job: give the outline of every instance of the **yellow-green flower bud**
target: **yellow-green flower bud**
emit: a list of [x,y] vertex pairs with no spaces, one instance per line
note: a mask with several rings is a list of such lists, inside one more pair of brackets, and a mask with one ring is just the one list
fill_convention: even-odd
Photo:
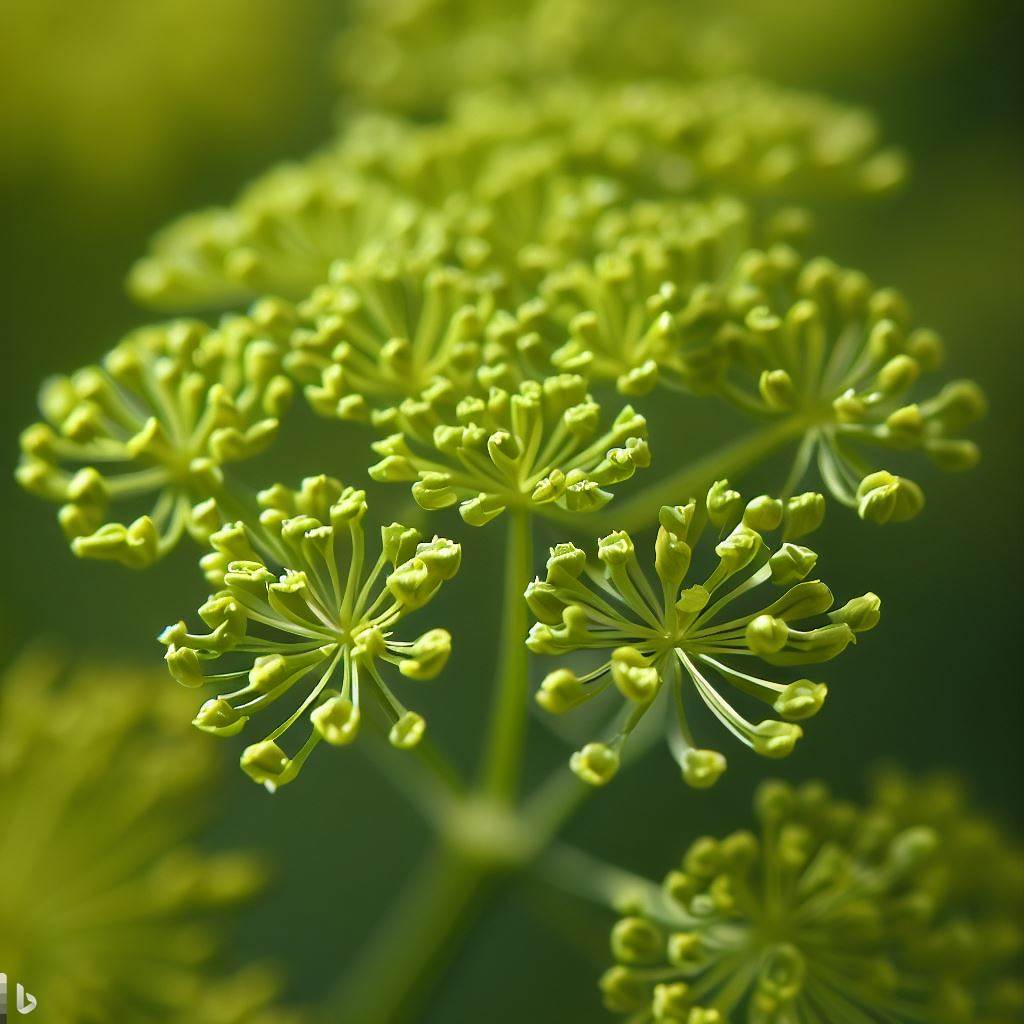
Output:
[[399,749],[406,750],[412,749],[419,744],[425,734],[426,726],[425,718],[415,712],[407,711],[393,725],[389,734],[389,741],[391,745]]
[[905,478],[896,476],[886,471],[880,471],[864,477],[857,489],[858,513],[861,518],[881,524],[906,521],[916,516],[924,506],[924,495],[915,483]]
[[880,608],[881,602],[878,596],[870,592],[862,596],[851,600],[840,608],[830,613],[828,617],[833,622],[846,624],[856,633],[866,632],[876,626],[880,619]]
[[172,644],[165,653],[165,662],[172,677],[177,682],[184,686],[192,688],[201,686],[205,683],[205,679],[200,661],[195,651],[187,647],[177,647]]
[[661,930],[654,924],[641,917],[627,917],[618,921],[612,930],[611,943],[613,953],[618,960],[629,965],[647,965],[658,962],[664,957],[666,949],[666,939]]
[[223,737],[236,735],[241,732],[249,719],[240,713],[225,700],[218,698],[213,698],[203,704],[193,721],[193,725],[202,731]]
[[814,491],[790,497],[785,504],[785,523],[783,535],[784,540],[793,540],[806,535],[818,529],[824,520],[826,505],[824,496]]
[[399,669],[403,676],[415,679],[426,680],[435,678],[446,665],[452,649],[452,639],[450,633],[443,629],[433,629],[419,637],[407,651],[408,657],[402,659],[399,664]]
[[278,745],[271,741],[263,741],[246,747],[241,756],[240,763],[243,771],[255,781],[272,790],[280,783],[290,764],[288,757]]
[[611,660],[611,672],[614,683],[621,694],[629,700],[642,704],[650,701],[656,696],[661,682],[658,670],[649,664],[649,660],[633,647],[620,647],[613,652]]
[[790,586],[803,580],[810,574],[817,562],[818,554],[805,547],[787,542],[769,557],[772,580],[778,586]]
[[730,529],[739,521],[743,507],[742,496],[734,490],[730,489],[727,480],[720,480],[712,485],[707,494],[706,505],[709,519],[713,525],[721,530]]
[[823,705],[828,692],[826,684],[813,682],[802,678],[790,684],[779,694],[773,705],[774,711],[788,721],[800,721],[815,716]]
[[746,627],[746,642],[751,651],[761,656],[774,654],[782,650],[787,644],[790,632],[789,627],[785,621],[766,614],[762,614],[753,619]]
[[781,759],[789,755],[793,750],[798,739],[802,737],[803,732],[800,727],[792,723],[767,720],[756,725],[752,738],[752,744],[755,751],[765,757]]
[[776,530],[782,522],[784,510],[782,501],[763,495],[751,500],[747,505],[743,514],[743,522],[753,530],[763,533]]
[[618,753],[612,748],[602,743],[589,743],[580,750],[574,753],[570,760],[570,768],[581,780],[592,786],[602,786],[610,782],[620,768],[620,759]]
[[561,668],[548,673],[536,694],[535,699],[540,707],[552,714],[562,714],[585,702],[589,696],[585,686],[570,669]]
[[684,982],[658,983],[653,990],[652,1010],[656,1024],[689,1024],[691,1014],[692,1004],[689,994],[689,986]]
[[688,748],[682,758],[682,775],[686,784],[696,789],[707,789],[715,785],[727,768],[727,762],[725,757],[717,751],[704,749]]
[[354,741],[358,735],[361,719],[359,709],[354,706],[350,700],[337,694],[332,694],[310,713],[310,719],[317,733],[332,746],[344,746]]

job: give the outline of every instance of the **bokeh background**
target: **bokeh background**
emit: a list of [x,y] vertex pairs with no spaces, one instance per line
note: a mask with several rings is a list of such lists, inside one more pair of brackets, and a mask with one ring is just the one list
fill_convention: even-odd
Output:
[[[912,527],[871,528],[833,513],[818,545],[837,593],[878,590],[886,611],[881,628],[830,673],[831,702],[781,774],[822,777],[844,794],[857,795],[867,767],[886,757],[916,770],[951,769],[967,779],[979,804],[1020,828],[1024,689],[1021,684],[1022,330],[1024,323],[1024,150],[1020,46],[1022,5],[960,0],[843,0],[814,6],[796,0],[725,2],[732,55],[775,79],[871,106],[889,138],[907,147],[915,168],[909,187],[892,199],[823,210],[815,247],[905,291],[920,317],[947,337],[953,374],[979,378],[991,398],[991,413],[978,432],[985,458],[972,475],[927,478],[928,508]],[[157,227],[190,209],[226,199],[273,160],[304,154],[330,134],[340,99],[331,37],[349,14],[343,4],[321,0],[76,0],[0,0],[0,202],[3,208],[0,438],[5,466],[0,514],[5,583],[0,602],[0,657],[7,662],[29,639],[54,638],[73,656],[125,657],[158,666],[157,631],[197,607],[205,591],[191,557],[181,557],[142,575],[70,559],[51,513],[12,484],[19,430],[33,419],[36,388],[44,376],[92,361],[146,315],[126,298],[123,276]],[[275,884],[245,915],[234,941],[239,959],[273,954],[285,963],[297,1003],[319,1003],[385,910],[427,841],[415,816],[367,758],[354,748],[313,758],[300,783],[272,798],[230,769],[223,790],[210,793],[210,843],[265,849],[279,866]],[[442,1024],[480,1020],[558,1022],[603,1019],[593,981],[604,956],[606,922],[538,885],[510,888],[472,933],[422,1020]],[[586,807],[571,826],[572,839],[614,862],[659,878],[691,837],[747,822],[750,792],[764,765],[734,753],[731,770],[715,791],[699,794],[666,783],[665,755],[657,751]],[[488,635],[473,624],[498,614],[498,594],[488,587],[486,568],[499,555],[500,531],[484,531],[438,616],[457,623],[459,644],[447,680],[422,698],[436,735],[467,764],[476,746],[493,656]],[[325,469],[351,480],[360,470],[342,446],[304,445],[302,417],[289,427],[291,454],[265,471],[290,477]],[[532,759],[539,774],[564,755],[538,726]],[[460,609],[470,593],[479,600],[470,619]]]

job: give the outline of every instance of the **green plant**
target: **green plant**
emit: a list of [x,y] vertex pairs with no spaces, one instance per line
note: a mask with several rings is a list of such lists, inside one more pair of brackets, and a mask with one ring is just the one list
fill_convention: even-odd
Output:
[[[742,76],[646,79],[668,63],[619,62],[615,81],[595,73],[590,42],[564,67],[538,43],[526,81],[480,82],[471,66],[443,115],[425,121],[368,109],[349,117],[325,150],[262,176],[231,205],[189,216],[160,234],[129,276],[135,297],[158,309],[221,311],[217,324],[173,320],[136,331],[93,366],[43,387],[43,422],[23,433],[21,483],[62,506],[58,517],[75,553],[144,568],[195,539],[211,592],[199,611],[208,633],[177,623],[161,634],[171,675],[186,686],[213,688],[193,719],[200,730],[231,738],[273,702],[292,700],[282,724],[240,754],[244,771],[272,791],[293,780],[316,745],[347,746],[363,726],[388,738],[393,758],[419,758],[419,772],[402,773],[438,839],[412,899],[399,902],[389,944],[370,948],[339,995],[336,1013],[361,1024],[384,1024],[412,1006],[437,953],[496,877],[553,864],[548,848],[577,805],[662,734],[687,784],[708,789],[727,767],[722,753],[697,745],[692,720],[702,707],[757,754],[785,757],[826,698],[826,684],[787,672],[836,657],[879,622],[880,599],[870,591],[834,609],[829,587],[809,577],[819,556],[801,543],[835,505],[847,532],[913,520],[926,501],[906,466],[921,451],[941,470],[969,470],[979,453],[962,432],[986,407],[977,384],[954,380],[927,394],[919,378],[940,372],[943,346],[896,291],[810,252],[812,217],[792,201],[866,198],[893,190],[906,169],[865,112]],[[757,850],[742,838],[695,881],[666,923],[645,904],[615,932],[621,967],[603,983],[609,1007],[645,1021],[711,1024],[742,1007],[751,1021],[836,1021],[848,1009],[761,994],[815,968],[795,936],[779,940],[768,965],[745,958],[758,900],[740,906],[733,892]],[[494,628],[493,708],[477,770],[471,777],[432,744],[424,719],[400,702],[387,678],[434,679],[460,640],[455,622],[407,640],[399,622],[444,590],[461,594],[458,571],[482,528],[505,531],[501,621]],[[615,690],[623,699],[598,734],[531,793],[522,793],[532,653],[564,659],[541,682],[535,699],[556,715]],[[364,441],[369,481],[408,484],[416,507],[393,505],[405,523],[437,515],[458,543],[380,518],[380,548],[365,552],[366,480],[334,480],[341,447]],[[321,420],[300,442],[323,455],[323,475],[256,488],[244,476],[273,445],[298,394]],[[871,898],[884,902],[904,879],[880,870],[878,857],[913,858],[945,840],[942,830],[843,854],[873,870]],[[416,97],[447,34],[410,29],[425,44],[412,81],[365,81],[367,95]],[[651,924],[685,934],[706,926],[731,938],[710,968]],[[916,1021],[969,1019],[970,984],[945,1003],[914,1010]],[[850,1024],[904,1012],[880,981]],[[539,522],[581,542],[552,547],[543,581],[533,546]],[[767,494],[746,502],[728,481],[775,473],[781,452],[789,459]],[[704,441],[703,417],[759,425],[715,448]],[[656,527],[653,577],[641,567],[631,536]],[[737,702],[768,704],[778,717],[754,722],[722,695],[726,683]],[[829,893],[855,902],[858,889],[833,865]],[[422,5],[433,28],[462,8],[441,2]],[[303,720],[309,735],[293,754],[277,742]],[[107,521],[113,500],[137,506],[127,522]],[[636,975],[635,965],[660,967],[668,952],[669,973]],[[570,857],[597,885],[603,869]],[[376,38],[381,28],[366,11],[361,30]],[[826,848],[832,823],[807,840]],[[341,57],[348,74],[356,24]],[[763,863],[783,857],[772,836]],[[682,989],[678,977],[711,978]],[[849,846],[849,820],[834,833]],[[600,568],[587,562],[595,538]]]

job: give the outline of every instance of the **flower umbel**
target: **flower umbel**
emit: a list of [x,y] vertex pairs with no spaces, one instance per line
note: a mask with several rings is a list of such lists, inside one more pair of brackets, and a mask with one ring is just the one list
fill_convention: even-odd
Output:
[[[702,582],[684,586],[700,537],[696,504],[662,508],[655,550],[656,584],[642,571],[629,535],[615,532],[597,542],[603,573],[588,566],[584,551],[568,543],[552,548],[545,581],[534,580],[525,595],[537,620],[526,643],[535,654],[560,655],[589,650],[611,652],[607,660],[580,676],[567,667],[549,672],[536,696],[541,708],[559,715],[614,687],[626,702],[609,743],[590,743],[572,756],[572,770],[590,784],[603,785],[615,775],[627,737],[656,704],[667,717],[669,747],[687,783],[700,789],[714,784],[727,766],[719,752],[698,747],[689,724],[688,697],[694,692],[725,728],[757,753],[774,759],[788,755],[803,732],[797,723],[818,713],[826,697],[826,684],[803,678],[784,683],[740,666],[751,657],[768,666],[785,668],[829,661],[879,621],[879,598],[869,593],[830,613],[826,624],[811,625],[831,609],[834,598],[825,583],[807,579],[818,559],[814,551],[792,542],[821,524],[825,499],[809,492],[784,502],[763,496],[747,503],[722,480],[707,492],[707,515],[722,537],[713,549],[718,562]],[[722,685],[770,706],[779,717],[750,722],[723,696]],[[774,548],[762,535],[782,528],[782,541]],[[780,588],[779,596],[754,600],[762,587]]]
[[[201,502],[220,486],[223,465],[248,459],[264,451],[274,440],[294,387],[281,372],[283,347],[274,337],[281,327],[279,304],[267,301],[256,307],[250,317],[227,317],[216,331],[196,321],[180,321],[136,330],[110,352],[101,365],[85,367],[69,377],[54,377],[43,387],[40,402],[45,421],[28,428],[20,438],[23,455],[17,475],[25,489],[62,505],[58,520],[79,557],[113,560],[134,568],[146,567],[170,551],[186,531],[203,544],[209,533],[209,506]],[[106,521],[111,504],[153,501],[149,511],[128,523]]]
[[[208,579],[219,587],[198,612],[211,632],[190,634],[184,621],[167,628],[161,637],[170,674],[185,686],[242,682],[241,688],[226,691],[205,702],[193,722],[200,729],[222,737],[238,734],[249,720],[308,679],[313,679],[292,714],[263,740],[246,748],[240,761],[245,772],[272,791],[295,778],[312,751],[322,740],[339,747],[355,740],[368,705],[378,708],[387,723],[391,745],[405,750],[416,746],[425,731],[425,719],[404,707],[384,679],[380,663],[387,663],[408,679],[432,679],[443,669],[451,649],[451,637],[444,629],[431,629],[412,642],[398,640],[392,631],[404,617],[428,603],[460,567],[461,546],[439,537],[423,544],[417,531],[395,524],[382,528],[380,557],[366,571],[363,522],[367,509],[364,493],[323,476],[306,479],[297,491],[277,485],[259,494],[263,510],[256,522],[229,524],[211,536],[213,551],[201,560]],[[276,742],[305,716],[313,728],[298,753],[290,757]],[[243,668],[205,675],[205,664],[223,659],[245,662]]]
[[804,420],[803,438],[787,487],[797,486],[814,460],[829,491],[840,502],[857,508],[862,518],[881,523],[909,519],[920,510],[925,499],[916,483],[880,468],[876,453],[921,450],[941,469],[969,469],[978,459],[977,446],[960,436],[964,428],[985,413],[985,400],[978,385],[964,379],[948,383],[933,396],[914,401],[911,395],[920,377],[940,369],[944,346],[935,331],[914,327],[908,304],[895,289],[875,288],[865,275],[819,258],[803,263],[793,251],[781,245],[766,252],[750,251],[739,262],[725,298],[735,322],[717,338],[725,356],[718,392],[742,410],[765,417],[797,416]]
[[[662,898],[654,905],[630,907],[612,931],[612,951],[619,963],[602,980],[608,1007],[638,1023],[683,1021],[691,1003],[711,1006],[727,1020],[752,1024],[817,1024],[821,1022],[928,1022],[932,1024],[1008,1024],[1021,1019],[1024,995],[1016,968],[1024,940],[1019,920],[1024,904],[1024,859],[1019,848],[990,823],[964,813],[964,806],[939,799],[946,813],[934,818],[936,784],[902,783],[894,804],[892,786],[884,783],[864,809],[833,799],[823,785],[811,782],[795,790],[783,783],[765,782],[756,798],[760,834],[740,831],[720,840],[705,836],[691,845],[680,866],[665,878]],[[658,1012],[671,999],[678,1015]],[[925,797],[920,807],[906,798]]]
[[607,488],[627,479],[650,462],[645,418],[626,405],[607,429],[601,430],[601,408],[589,394],[586,379],[575,374],[562,374],[539,381],[526,380],[515,391],[493,386],[483,395],[463,395],[448,381],[439,379],[418,398],[401,403],[390,419],[399,431],[373,444],[374,450],[384,458],[369,469],[375,481],[411,482],[414,499],[425,509],[439,509],[459,503],[459,512],[469,525],[483,526],[510,507],[528,507],[542,513],[549,504],[572,512],[599,509],[613,497]]
[[368,420],[375,409],[387,408],[422,391],[439,375],[471,378],[479,363],[485,314],[484,302],[472,277],[456,269],[438,266],[425,270],[386,259],[363,263],[335,263],[328,282],[315,289],[297,308],[299,325],[291,338],[291,351],[286,360],[289,371],[306,384],[305,394],[313,409],[321,415],[347,420]]

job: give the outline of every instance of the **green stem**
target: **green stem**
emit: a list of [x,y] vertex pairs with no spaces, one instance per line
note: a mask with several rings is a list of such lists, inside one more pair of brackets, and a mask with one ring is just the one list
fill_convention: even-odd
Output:
[[656,913],[664,903],[664,897],[658,884],[602,861],[588,853],[566,844],[558,843],[551,846],[538,860],[534,870],[539,876],[559,889],[618,913],[643,911]]
[[443,846],[436,848],[410,880],[393,909],[354,960],[336,995],[327,1002],[323,1023],[393,1024],[412,1019],[449,956],[462,930],[467,926],[477,897],[489,874],[486,868]]
[[577,519],[577,527],[583,526],[625,530],[641,529],[655,522],[659,508],[664,505],[679,504],[699,495],[716,479],[738,476],[802,433],[807,427],[806,416],[799,415],[775,421],[735,441],[729,443],[706,456],[681,468],[622,502],[613,502],[609,508],[596,516]]
[[525,640],[528,628],[528,618],[524,592],[533,571],[532,550],[532,522],[528,511],[513,508],[509,513],[505,566],[501,639],[489,734],[485,751],[481,787],[488,795],[501,802],[512,803],[518,788],[528,707],[528,664]]

